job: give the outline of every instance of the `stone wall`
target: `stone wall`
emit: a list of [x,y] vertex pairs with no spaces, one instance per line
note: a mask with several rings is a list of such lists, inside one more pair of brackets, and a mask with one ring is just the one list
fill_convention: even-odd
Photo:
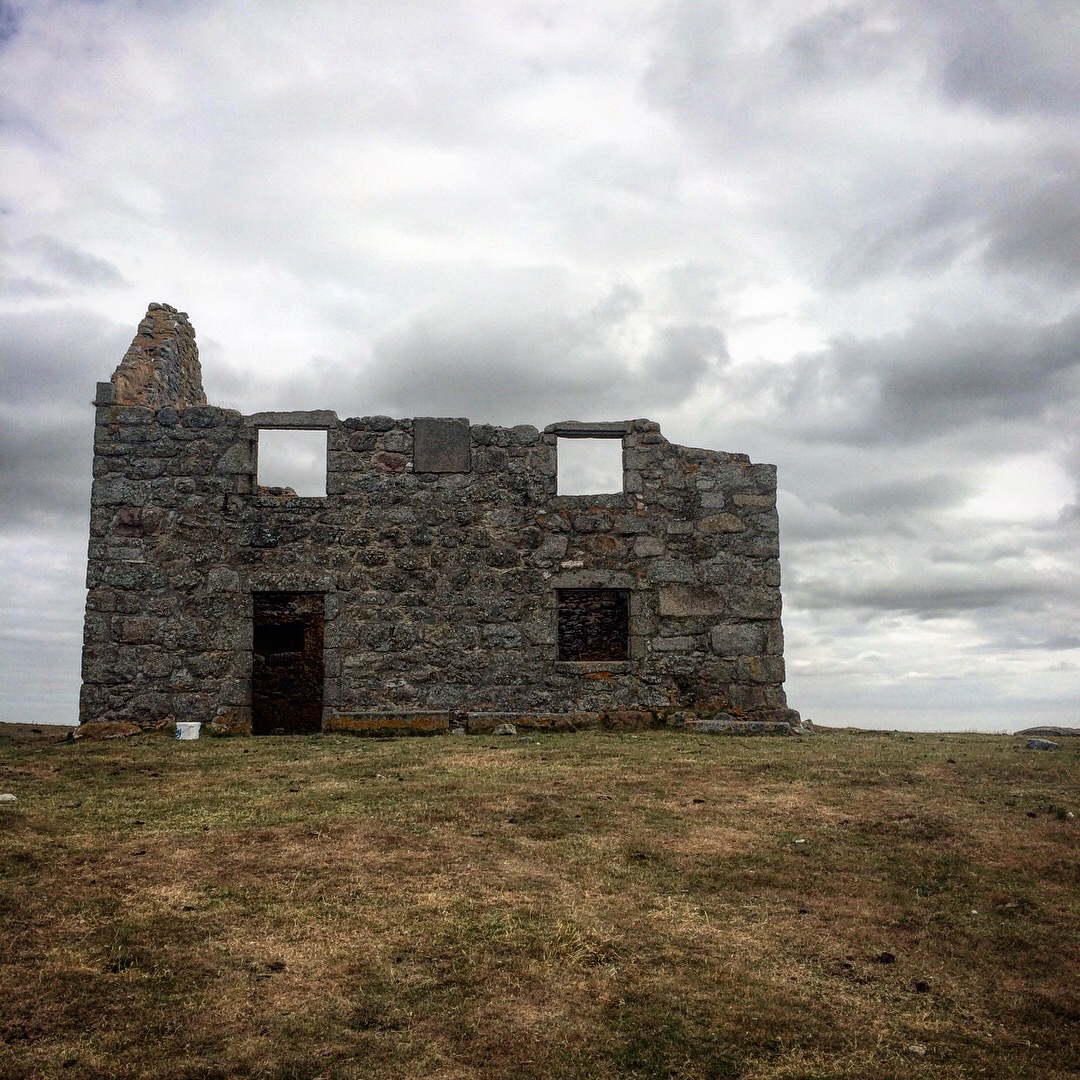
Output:
[[[128,358],[98,391],[81,721],[131,721],[147,729],[197,719],[220,731],[249,731],[268,662],[286,682],[316,619],[322,639],[321,723],[324,730],[484,730],[505,719],[547,727],[716,719],[766,727],[799,723],[785,701],[775,469],[740,455],[673,445],[652,420],[504,428],[453,419],[339,418],[332,412],[242,414],[204,404],[191,326],[173,308],[154,305],[173,325],[139,380],[127,379]],[[259,429],[289,427],[327,431],[326,497],[302,497],[256,485]],[[592,497],[556,494],[559,438],[616,437],[623,446],[623,492]],[[599,660],[560,660],[559,625],[587,635],[591,624],[602,624]],[[615,590],[629,609],[625,642],[597,590]],[[303,610],[285,629],[258,628],[259,610]],[[583,596],[586,608],[566,613]]]

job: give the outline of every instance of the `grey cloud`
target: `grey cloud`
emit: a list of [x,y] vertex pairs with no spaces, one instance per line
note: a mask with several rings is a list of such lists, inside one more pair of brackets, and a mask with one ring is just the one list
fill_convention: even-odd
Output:
[[974,613],[973,620],[979,636],[972,644],[973,651],[997,654],[1020,653],[1031,654],[1043,649],[1057,653],[1077,648],[1080,643],[1077,636],[1075,612],[1080,601],[1080,585],[1075,574],[1038,572],[1027,568],[1028,586],[1014,599],[1006,601],[995,607],[986,607]]
[[[768,139],[767,127],[788,129],[792,116],[807,104],[886,75],[925,47],[924,35],[896,16],[893,2],[840,3],[806,16],[789,27],[783,25],[786,10],[779,8],[779,17],[759,10],[741,11],[722,0],[680,0],[662,13],[650,63],[643,76],[643,89],[650,103],[717,135],[753,132]],[[739,26],[739,13],[752,30]]]
[[524,300],[521,310],[472,317],[422,317],[376,344],[374,364],[364,372],[360,382],[369,399],[396,406],[397,411],[468,415],[506,422],[510,420],[546,423],[569,417],[590,418],[615,415],[642,415],[648,407],[672,406],[686,399],[702,381],[728,361],[723,333],[713,325],[664,325],[655,332],[652,343],[637,357],[627,355],[622,336],[628,319],[638,313],[642,300],[634,291],[616,288],[606,299],[577,315],[537,309]]
[[15,5],[4,0],[0,0],[0,48],[4,45],[18,33],[20,22],[20,14]]
[[68,293],[68,288],[52,283],[44,282],[31,277],[11,277],[0,279],[0,292],[8,298],[16,300],[25,299],[45,299],[60,298]]
[[921,58],[945,96],[957,103],[970,103],[999,114],[1020,112],[1056,115],[1075,114],[1080,106],[1080,72],[1075,61],[1075,44],[1080,36],[1080,10],[1072,0],[1030,0],[1024,3],[1000,0],[858,0],[834,5],[801,21],[786,37],[783,50],[794,75],[811,82],[853,80],[877,76],[906,59]]
[[644,371],[646,383],[644,387],[658,404],[666,406],[677,404],[686,398],[701,381],[727,363],[729,357],[726,340],[722,331],[714,325],[692,324],[663,327],[658,334],[659,339],[648,359]]
[[851,287],[883,274],[899,272],[920,276],[946,269],[968,247],[978,239],[977,208],[967,182],[960,182],[954,175],[936,178],[933,189],[920,199],[916,198],[895,210],[883,220],[880,209],[873,208],[869,219],[852,230],[842,244],[824,264],[824,280],[833,286]]
[[1065,115],[1080,111],[1080,68],[1076,61],[1076,43],[1080,38],[1080,10],[1073,0],[1027,0],[1023,4],[1005,0],[953,0],[945,5],[934,0],[919,0],[915,14],[936,26],[942,51],[941,76],[944,92],[956,101],[973,103],[996,113],[1026,112]]
[[550,422],[584,410],[596,415],[626,406],[630,400],[680,401],[714,368],[727,361],[723,334],[714,326],[692,323],[669,324],[652,331],[652,342],[635,356],[627,353],[624,340],[631,327],[641,322],[645,300],[638,290],[617,284],[591,306],[582,307],[571,297],[562,274],[543,267],[489,275],[486,271],[441,282],[442,303],[407,316],[374,338],[370,357],[313,357],[289,375],[269,378],[230,368],[228,356],[214,361],[213,339],[201,338],[208,391],[213,399],[248,410],[274,406],[334,408],[341,416],[388,412],[398,415],[468,415],[477,420]]
[[962,567],[975,563],[982,565],[994,563],[1029,559],[1032,551],[1032,537],[1008,534],[988,536],[971,531],[964,538],[963,545],[957,542],[932,544],[925,549],[925,556],[928,562]]
[[[1080,8],[1071,0],[1038,0],[1027,5],[995,0],[875,0],[834,4],[786,26],[787,10],[761,14],[749,32],[745,9],[708,1],[673,3],[663,14],[642,89],[648,101],[686,127],[697,145],[712,149],[716,168],[744,177],[792,231],[833,254],[813,253],[807,271],[833,287],[852,288],[886,273],[918,278],[942,273],[968,258],[980,259],[990,271],[1041,275],[1048,284],[1066,288],[1080,282],[1080,214],[1073,194],[1080,182],[1080,169],[1071,135],[1054,126],[1028,130],[1025,143],[971,126],[952,148],[932,135],[938,123],[956,130],[957,104],[976,104],[992,111],[1075,115],[1080,106],[1080,70],[1072,43],[1080,38]],[[876,134],[874,114],[859,107],[859,95],[870,92],[884,125]],[[851,120],[846,131],[835,130],[828,118],[834,114]],[[914,74],[922,69],[932,73],[920,92]],[[897,122],[906,113],[913,127],[907,133]]]
[[0,368],[0,401],[32,410],[37,407],[51,408],[59,403],[92,401],[97,382],[107,378],[123,356],[134,332],[134,325],[126,328],[89,311],[51,309],[47,311],[8,314],[0,327],[0,346],[4,361]]
[[58,410],[46,416],[39,413],[29,418],[18,417],[6,408],[0,408],[3,431],[0,435],[0,502],[5,508],[6,527],[29,524],[73,526],[88,514],[93,432],[93,414],[90,408]]
[[107,378],[122,356],[132,333],[88,312],[37,312],[11,315],[5,320],[0,337],[3,364],[0,369],[0,494],[4,508],[5,528],[23,522],[43,523],[82,520],[88,504],[94,414],[91,405],[97,381]]
[[801,603],[803,607],[833,609],[840,608],[863,609],[881,612],[903,612],[923,618],[943,618],[966,612],[1030,601],[1035,582],[1020,577],[995,580],[985,573],[970,571],[952,574],[917,578],[907,574],[883,581],[865,580],[819,580],[802,584],[800,591]]
[[864,224],[858,225],[825,263],[824,281],[834,286],[849,287],[881,275],[899,273],[919,277],[944,271],[969,252],[980,258],[991,271],[1033,272],[1063,287],[1080,281],[1080,211],[1073,193],[1080,187],[1080,156],[1062,147],[1049,147],[1031,159],[1019,163],[1010,157],[982,163],[979,167],[937,175],[926,193],[917,192],[883,215],[879,208],[869,208]]
[[1043,650],[1056,651],[1065,651],[1080,649],[1080,637],[1075,634],[1061,633],[1048,636],[1029,637],[1016,635],[1003,637],[976,647],[977,651],[997,654],[1003,649],[1039,651]]
[[366,382],[374,399],[395,403],[397,412],[409,412],[409,402],[417,402],[423,411],[438,414],[468,414],[492,421],[501,415],[518,422],[535,419],[546,406],[557,419],[568,413],[581,414],[583,402],[595,401],[601,410],[606,388],[616,384],[622,372],[609,360],[580,365],[567,362],[567,354],[574,345],[572,327],[565,322],[541,327],[481,324],[464,329],[422,321],[376,346],[375,365]]
[[[643,84],[646,95],[652,104],[670,109],[680,115],[709,117],[721,99],[719,94],[725,84],[721,81],[723,45],[730,18],[717,3],[696,3],[691,0],[678,0],[660,13],[660,31],[649,66],[644,74]],[[733,88],[737,81],[732,79],[726,84]]]
[[1056,278],[1064,285],[1080,283],[1080,206],[1076,194],[1080,187],[1080,155],[1046,155],[1029,173],[1004,185],[1001,194],[988,216],[989,241],[985,257],[989,266],[1018,271],[1032,270]]
[[896,442],[913,443],[952,434],[969,425],[999,421],[1032,421],[1080,394],[1080,313],[1046,327],[991,325],[948,326],[925,321],[906,332],[877,339],[839,339],[824,352],[802,357],[789,366],[772,370],[779,401],[805,437],[867,445]]
[[30,255],[45,269],[73,285],[88,287],[120,287],[128,284],[121,272],[109,261],[74,248],[50,236],[38,235],[23,242],[18,250]]
[[74,723],[79,689],[79,656],[85,576],[86,520],[64,522],[67,527],[61,536],[53,523],[44,527],[15,527],[5,520],[4,557],[0,564],[0,594],[5,598],[0,610],[0,643],[5,691],[0,708],[0,718],[8,722]]
[[937,474],[914,479],[899,479],[876,484],[843,488],[831,496],[830,502],[838,509],[848,513],[873,515],[894,514],[910,515],[916,513],[941,510],[954,506],[972,493],[972,486],[956,477],[945,474]]
[[830,81],[853,78],[874,78],[895,64],[904,42],[904,35],[893,19],[882,19],[883,5],[870,3],[853,3],[834,6],[808,17],[791,31],[784,42],[784,50],[795,74],[813,81]]

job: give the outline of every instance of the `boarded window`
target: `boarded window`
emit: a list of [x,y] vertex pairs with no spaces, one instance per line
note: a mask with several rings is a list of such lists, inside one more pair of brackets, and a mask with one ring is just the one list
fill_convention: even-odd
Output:
[[558,659],[562,661],[612,661],[629,659],[629,590],[615,589],[563,589],[557,591],[557,623]]

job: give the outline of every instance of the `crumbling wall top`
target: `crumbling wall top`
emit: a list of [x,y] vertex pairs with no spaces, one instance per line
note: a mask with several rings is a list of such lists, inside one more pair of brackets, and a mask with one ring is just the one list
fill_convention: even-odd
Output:
[[206,404],[195,332],[186,314],[166,304],[151,303],[132,343],[111,378],[113,403],[120,405],[138,405],[158,409],[163,407],[184,408],[188,406]]

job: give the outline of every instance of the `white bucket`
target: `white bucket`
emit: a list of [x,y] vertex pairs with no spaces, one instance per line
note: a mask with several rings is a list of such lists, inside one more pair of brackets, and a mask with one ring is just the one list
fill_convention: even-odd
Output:
[[179,740],[196,740],[200,737],[201,722],[176,722],[176,738]]

